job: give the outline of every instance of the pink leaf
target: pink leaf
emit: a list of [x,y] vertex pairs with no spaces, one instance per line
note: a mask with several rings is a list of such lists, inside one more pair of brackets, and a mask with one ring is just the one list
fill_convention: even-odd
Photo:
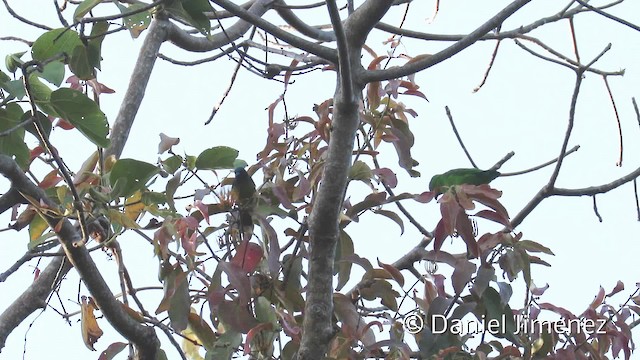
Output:
[[396,174],[390,169],[388,168],[378,168],[380,169],[376,169],[372,170],[372,173],[377,176],[383,183],[387,185],[391,188],[395,188],[396,187],[398,182]]

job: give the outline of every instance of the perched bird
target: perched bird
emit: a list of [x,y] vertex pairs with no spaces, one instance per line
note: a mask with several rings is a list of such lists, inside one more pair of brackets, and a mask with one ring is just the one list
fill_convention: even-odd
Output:
[[501,174],[495,170],[482,170],[474,168],[463,168],[461,169],[456,169],[450,170],[444,173],[433,176],[429,184],[429,190],[437,194],[441,194],[450,186],[466,184],[477,185],[487,184],[497,178]]
[[244,168],[239,167],[234,170],[235,176],[232,186],[231,194],[239,210],[239,218],[241,233],[248,231],[250,235],[253,230],[253,222],[252,213],[256,206],[258,197],[255,184],[251,177]]

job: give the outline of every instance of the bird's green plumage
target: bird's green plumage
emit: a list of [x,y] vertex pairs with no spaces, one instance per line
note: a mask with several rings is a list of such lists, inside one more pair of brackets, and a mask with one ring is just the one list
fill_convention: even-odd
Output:
[[253,226],[252,213],[257,203],[257,193],[255,184],[251,177],[244,168],[240,167],[234,170],[235,176],[232,186],[232,195],[239,209],[241,226],[243,228],[252,228]]
[[488,184],[501,174],[495,170],[483,170],[472,168],[463,168],[461,169],[454,169],[438,175],[433,176],[429,184],[429,189],[438,193],[442,193],[444,188],[452,186],[465,184],[476,185]]

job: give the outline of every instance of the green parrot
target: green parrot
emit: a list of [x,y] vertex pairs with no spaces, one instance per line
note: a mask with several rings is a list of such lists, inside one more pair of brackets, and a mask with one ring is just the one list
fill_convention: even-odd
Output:
[[444,173],[433,176],[429,184],[429,190],[438,194],[442,193],[450,186],[466,184],[477,185],[487,184],[497,178],[501,174],[495,170],[482,170],[474,168],[463,168],[461,169],[456,169],[450,170]]
[[251,177],[244,168],[239,167],[234,170],[235,176],[232,186],[231,194],[235,202],[239,209],[239,216],[241,232],[250,231],[251,234],[253,230],[253,222],[252,215],[257,203],[258,197],[255,184]]

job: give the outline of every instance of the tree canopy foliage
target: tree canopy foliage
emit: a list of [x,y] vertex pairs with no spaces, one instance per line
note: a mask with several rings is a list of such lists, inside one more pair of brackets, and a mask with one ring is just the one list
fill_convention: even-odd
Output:
[[[590,196],[597,216],[596,196],[637,181],[640,167],[614,180],[571,188],[559,188],[556,181],[579,146],[572,146],[571,135],[580,117],[581,92],[590,78],[602,78],[614,111],[620,143],[619,167],[623,152],[620,107],[633,109],[640,125],[637,103],[614,97],[608,79],[621,77],[626,71],[599,67],[612,45],[584,53],[577,18],[594,17],[638,36],[639,26],[612,11],[629,3],[622,0],[597,4],[581,0],[545,4],[547,16],[516,25],[512,18],[540,0],[501,1],[501,9],[461,35],[433,33],[405,26],[425,4],[410,0],[324,1],[304,4],[279,0],[250,0],[241,4],[229,0],[54,1],[50,22],[39,23],[34,14],[16,12],[9,0],[2,1],[11,17],[32,27],[31,33],[5,35],[1,41],[18,41],[25,50],[6,54],[5,68],[0,71],[0,172],[9,182],[0,197],[0,212],[12,214],[8,230],[20,232],[29,250],[0,276],[2,283],[27,264],[35,264],[34,282],[12,292],[17,299],[0,313],[0,351],[18,325],[39,309],[54,309],[66,321],[80,320],[81,337],[56,341],[82,342],[102,359],[135,358],[230,359],[244,356],[259,359],[343,359],[366,358],[405,359],[581,359],[630,358],[634,348],[633,331],[640,313],[638,287],[627,288],[620,280],[612,289],[601,289],[583,312],[576,313],[544,299],[545,287],[535,285],[535,268],[548,266],[554,249],[543,239],[533,241],[518,228],[541,203],[552,197]],[[494,45],[483,80],[475,91],[481,91],[495,67],[518,67],[499,62],[505,41],[535,58],[540,66],[556,66],[573,75],[573,91],[565,98],[567,112],[556,116],[565,124],[553,159],[538,159],[541,165],[514,173],[501,169],[515,154],[510,152],[483,171],[465,145],[449,108],[445,110],[457,141],[471,163],[440,174],[424,165],[415,145],[430,139],[415,131],[420,108],[438,88],[422,84],[418,75],[438,70],[436,66],[481,43]],[[162,133],[162,124],[146,132],[160,133],[157,163],[123,155],[158,58],[197,73],[199,65],[231,58],[236,63],[232,71],[217,77],[230,80],[203,127],[231,121],[248,132],[265,132],[255,158],[225,144],[184,144],[185,154],[173,150],[181,139]],[[265,112],[266,132],[237,119],[218,118],[241,73],[257,75],[252,81],[278,82],[280,88]],[[127,88],[113,88],[100,76],[103,65],[133,54],[103,52],[103,45],[123,31],[142,44]],[[380,255],[396,242],[353,236],[361,217],[396,223],[402,234],[409,226],[421,235],[399,258],[387,260]],[[495,178],[513,179],[544,168],[552,169],[548,178],[521,209],[505,207]],[[301,89],[292,84],[317,70],[336,75],[333,97],[320,99],[315,89]],[[141,284],[136,257],[143,253],[156,261],[159,283]],[[556,48],[543,30],[561,23],[564,30],[554,30],[571,40],[573,54]],[[305,91],[307,114],[292,114],[286,104],[292,93]],[[72,152],[58,151],[61,131],[90,145]],[[113,92],[124,93],[118,113],[109,113],[101,103]],[[186,51],[190,60],[180,60],[159,52],[169,45]],[[108,326],[122,337],[109,345],[99,341]],[[120,245],[127,238],[143,239],[144,244],[133,251]],[[99,267],[94,259],[103,255],[103,249],[117,266]],[[63,286],[70,271],[79,274],[81,286]],[[403,185],[412,178],[420,178],[424,186],[416,192]],[[521,84],[523,110],[531,105],[526,84]],[[437,21],[442,2],[433,1],[431,21]],[[119,284],[105,281],[105,273],[117,273]],[[193,61],[194,53],[207,53],[208,57]],[[386,38],[383,44],[370,41],[373,36]],[[393,158],[397,165],[387,166],[383,159]],[[476,138],[488,131],[479,124]]]

